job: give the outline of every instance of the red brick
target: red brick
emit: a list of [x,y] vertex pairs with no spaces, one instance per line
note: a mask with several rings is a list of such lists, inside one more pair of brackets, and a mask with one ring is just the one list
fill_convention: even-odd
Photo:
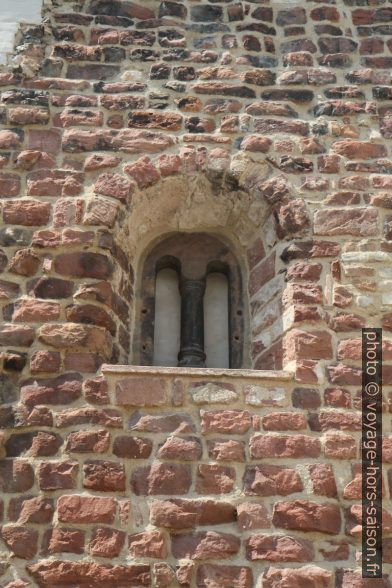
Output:
[[70,373],[47,379],[38,380],[34,378],[22,382],[21,389],[21,401],[28,406],[33,406],[37,404],[51,404],[55,405],[62,404],[66,404],[74,401],[80,397],[82,388],[81,374]]
[[325,541],[326,545],[325,549],[320,549],[320,552],[326,561],[344,561],[348,559],[350,554],[349,544],[344,541],[335,540]]
[[240,539],[232,535],[210,531],[191,534],[174,535],[172,539],[172,553],[175,558],[186,558],[195,560],[214,559],[226,559],[238,553],[240,545]]
[[325,456],[330,459],[355,459],[357,456],[357,447],[355,438],[353,436],[343,433],[328,432],[326,436],[325,441]]
[[6,324],[2,324],[0,327],[0,345],[12,345],[26,347],[30,347],[34,340],[35,336],[35,331],[30,327],[19,325]]
[[[267,153],[272,143],[272,142],[269,138],[257,135],[248,135],[242,140],[241,145],[241,149],[244,151],[254,152]],[[221,130],[223,131],[226,129],[222,128]]]
[[0,197],[8,197],[12,198],[18,195],[20,191],[20,180],[19,176],[13,174],[7,173],[0,173]]
[[310,13],[311,20],[329,20],[332,22],[337,22],[340,18],[339,12],[335,6],[321,6],[317,8],[313,8]]
[[198,567],[196,581],[197,588],[252,588],[253,584],[253,577],[251,569],[245,566],[204,564]]
[[77,252],[73,253],[64,253],[57,256],[54,261],[54,267],[55,271],[63,275],[88,278],[105,279],[111,276],[112,272],[112,268],[111,264],[106,256],[101,254],[90,252]]
[[377,223],[378,214],[376,210],[361,208],[346,210],[342,209],[320,210],[316,211],[314,218],[314,231],[316,235],[342,235],[363,236],[363,237],[376,235],[378,230]]
[[303,485],[299,474],[293,469],[280,466],[270,465],[258,465],[247,468],[244,477],[244,491],[246,495],[261,496],[269,496],[278,495],[285,496],[292,493],[303,491]]
[[11,130],[5,129],[0,130],[0,149],[12,149],[20,147],[22,140],[20,134]]
[[31,172],[28,176],[27,182],[28,194],[34,196],[56,196],[65,195],[74,196],[80,194],[81,190],[82,190],[83,174],[76,172],[57,170],[52,170],[43,169]]
[[41,496],[30,498],[10,499],[8,514],[10,520],[16,521],[21,524],[32,523],[44,524],[45,523],[51,523],[54,511],[52,499],[44,498]]
[[73,561],[63,560],[59,561],[51,560],[43,560],[38,563],[27,566],[28,571],[42,588],[48,588],[56,583],[61,585],[71,585],[76,583],[76,585],[91,584],[91,578],[94,578],[94,582],[105,588],[111,586],[119,588],[122,586],[150,586],[150,567],[148,564],[112,565],[95,562]]
[[320,394],[318,390],[313,388],[294,388],[292,395],[292,401],[293,407],[297,408],[310,409],[316,409],[321,406],[321,401]]
[[79,467],[77,463],[69,461],[59,461],[57,462],[45,462],[41,463],[38,469],[38,477],[40,488],[45,491],[71,489],[76,487],[78,468]]
[[341,526],[341,516],[339,508],[334,504],[322,504],[301,499],[290,502],[279,502],[275,504],[273,519],[273,525],[287,529],[311,532],[316,531],[328,534],[339,534]]
[[282,535],[254,535],[246,541],[246,556],[248,560],[253,561],[261,560],[275,562],[304,562],[313,561],[314,557],[314,551],[312,543],[306,540]]
[[38,337],[40,341],[50,346],[61,349],[70,348],[80,348],[89,349],[90,352],[96,352],[103,357],[110,357],[111,343],[111,337],[106,331],[98,327],[94,327],[89,325],[75,324],[71,323],[65,324],[47,324],[39,328]]
[[50,302],[44,302],[32,299],[24,299],[16,303],[14,307],[14,311],[11,319],[16,322],[20,321],[23,322],[43,322],[52,321],[58,319],[60,314],[60,307],[58,303]]
[[365,323],[363,318],[357,315],[342,312],[337,314],[330,319],[330,328],[337,332],[342,332],[359,330],[363,327]]
[[151,111],[132,111],[128,117],[128,126],[131,127],[146,129],[154,129],[172,131],[177,131],[181,129],[182,125],[182,116],[175,113],[163,113]]
[[262,417],[262,425],[264,430],[275,431],[298,430],[305,429],[307,424],[305,417],[303,414],[292,412],[275,412],[269,414]]
[[343,430],[357,431],[361,430],[361,415],[355,413],[343,411],[335,411],[323,410],[316,415],[313,421],[311,421],[311,429],[319,431],[327,431],[332,429]]
[[286,307],[292,304],[321,304],[323,301],[323,293],[321,287],[318,285],[313,284],[291,283],[290,282],[283,295],[283,301]]
[[34,457],[47,456],[55,455],[62,444],[62,439],[58,436],[56,434],[45,431],[33,431],[29,432],[11,434],[8,438],[4,445],[7,457],[16,457],[22,455]]
[[322,155],[317,158],[318,169],[320,173],[335,174],[339,173],[340,169],[340,163],[341,159],[339,155]]
[[38,130],[29,129],[29,136],[28,149],[34,149],[38,150],[41,152],[46,152],[50,154],[55,154],[59,152],[61,145],[61,134],[60,129],[52,129],[48,128],[43,130]]
[[82,424],[91,425],[101,425],[110,428],[115,428],[122,427],[123,422],[121,414],[114,409],[109,408],[105,409],[99,409],[87,406],[79,408],[65,410],[57,414],[56,423],[57,427],[65,427]]
[[274,253],[262,261],[251,270],[249,281],[249,293],[252,298],[260,289],[266,283],[270,280],[275,276],[275,259],[276,255]]
[[298,359],[327,359],[331,358],[333,353],[331,335],[325,331],[304,331],[296,329],[292,329],[285,337],[284,342],[284,353],[286,361]]
[[195,426],[189,415],[180,413],[168,414],[148,414],[144,415],[137,412],[132,417],[130,424],[132,430],[157,433],[191,433],[195,431]]
[[98,355],[91,353],[76,352],[74,353],[66,353],[64,360],[64,366],[66,370],[74,370],[80,372],[94,373],[98,370],[102,363],[102,359]]
[[192,528],[199,526],[225,524],[234,522],[236,518],[236,510],[234,506],[228,502],[208,499],[202,500],[188,500],[176,498],[178,499],[158,500],[154,500],[150,505],[150,522],[157,526],[176,530]]
[[242,434],[249,430],[251,423],[251,417],[249,411],[232,410],[210,411],[200,410],[202,431],[205,433],[221,433]]
[[255,129],[258,133],[265,134],[289,134],[303,136],[307,136],[309,133],[309,127],[307,122],[301,121],[296,121],[261,118],[263,119],[256,120],[254,125]]
[[85,304],[83,305],[79,304],[77,305],[71,305],[66,307],[65,314],[68,321],[77,323],[92,324],[105,328],[114,336],[116,332],[116,324],[112,318],[104,309],[97,305],[91,304]]
[[253,503],[246,502],[241,504],[237,507],[237,522],[240,529],[245,530],[265,528],[269,528],[271,525],[270,517],[266,506],[259,502]]
[[70,433],[67,439],[66,451],[71,452],[83,453],[87,452],[104,453],[108,450],[110,442],[110,433],[104,430],[99,431],[79,431]]
[[128,179],[120,175],[106,172],[100,175],[94,186],[94,192],[117,199],[125,203],[129,202],[130,199],[134,190],[134,184]]
[[143,96],[121,94],[119,95],[105,95],[101,96],[100,102],[102,107],[110,111],[132,109],[138,109],[144,107],[145,100]]
[[233,489],[236,476],[234,468],[225,466],[202,464],[198,466],[198,477],[196,481],[196,491],[200,494],[218,494],[231,492]]
[[109,404],[108,388],[108,384],[102,375],[95,378],[84,381],[83,387],[84,393],[87,401],[92,404]]
[[333,572],[313,565],[309,565],[301,568],[276,568],[271,566],[263,572],[263,588],[283,588],[286,586],[290,586],[290,588],[302,588],[306,585],[309,588],[327,588],[330,586],[333,576]]
[[340,388],[327,388],[324,393],[324,403],[328,406],[339,408],[351,408],[352,404],[350,391]]
[[71,496],[62,496],[58,499],[57,506],[58,517],[61,522],[80,524],[87,523],[97,523],[112,524],[116,513],[116,501],[112,498],[90,497],[73,495]]
[[117,530],[104,527],[99,527],[94,530],[89,545],[89,549],[92,555],[95,556],[110,558],[118,557],[125,543],[125,533]]
[[381,579],[367,578],[363,578],[361,571],[357,571],[349,569],[338,569],[336,573],[336,588],[389,588],[390,583],[388,578],[385,574]]
[[200,442],[197,438],[193,437],[182,438],[182,437],[171,436],[161,446],[157,455],[159,459],[169,459],[190,461],[200,459],[202,455],[202,447]]
[[36,124],[43,125],[49,123],[50,115],[48,109],[40,108],[18,106],[18,107],[9,108],[8,113],[8,119],[11,124],[24,125],[31,125]]
[[118,205],[105,198],[93,197],[87,201],[87,205],[83,220],[83,224],[91,226],[98,226],[102,225],[110,228],[114,226],[118,213]]
[[149,158],[145,156],[146,157],[142,157],[135,162],[126,165],[124,169],[134,180],[140,189],[146,188],[154,184],[160,180],[160,176],[155,166],[154,166]]
[[299,199],[289,201],[288,203],[279,205],[276,212],[279,225],[281,231],[284,235],[302,231],[308,227],[310,223],[309,217],[306,206],[303,200]]
[[0,299],[7,300],[9,300],[15,298],[19,295],[20,291],[20,287],[17,283],[6,280],[0,280]]
[[30,528],[19,526],[3,526],[1,530],[1,536],[4,542],[10,550],[13,555],[19,558],[28,560],[33,559],[37,551],[38,535],[38,531]]
[[[345,485],[343,493],[343,497],[347,500],[361,500],[362,494],[362,474],[361,469],[353,465],[351,469],[353,478],[349,483]],[[382,490],[383,498],[385,495],[385,491],[384,486]]]
[[59,371],[60,367],[60,355],[58,352],[42,351],[36,351],[32,356],[30,362],[30,369],[32,373],[49,372],[55,372]]
[[83,531],[71,528],[54,528],[46,531],[43,540],[43,553],[52,555],[56,553],[67,553],[84,554],[84,533]]
[[317,495],[325,496],[331,498],[335,498],[337,495],[337,489],[334,475],[332,466],[328,464],[315,464],[310,466],[309,467],[310,475],[312,483],[313,488],[313,492]]
[[118,135],[113,139],[112,144],[114,150],[118,150],[130,153],[157,153],[165,150],[173,145],[174,141],[172,137],[164,134],[146,130],[134,130],[128,129],[119,131]]
[[386,563],[391,563],[392,561],[392,539],[388,538],[387,538],[383,540],[383,558]]
[[390,463],[392,463],[392,437],[383,437],[382,442],[382,452],[383,462]]
[[84,166],[85,171],[94,171],[108,167],[110,168],[118,166],[121,162],[121,158],[109,155],[92,154],[85,159]]
[[124,466],[115,462],[101,461],[88,461],[83,465],[84,477],[83,486],[88,489],[103,492],[121,492],[125,491],[125,473]]
[[173,568],[168,564],[164,562],[153,563],[153,575],[154,575],[157,588],[168,588],[173,582],[175,578],[175,573]]
[[159,156],[155,162],[158,170],[162,177],[167,177],[179,173],[181,169],[181,158],[177,155],[168,155],[164,154]]
[[15,253],[10,262],[9,271],[16,274],[26,276],[30,276],[34,275],[37,271],[40,265],[40,259],[36,253],[32,250],[28,249],[20,249]]
[[138,378],[134,377],[118,381],[116,385],[116,404],[120,406],[151,407],[163,405],[166,403],[166,387],[163,379],[142,377]]
[[21,200],[19,201],[8,201],[4,203],[3,210],[3,218],[4,222],[12,225],[35,226],[40,226],[48,224],[51,209],[51,205],[46,202],[41,202],[33,200]]
[[250,441],[250,451],[252,458],[258,459],[269,458],[287,457],[291,458],[312,457],[319,457],[321,450],[321,446],[319,438],[302,435],[291,435],[289,436],[283,435],[263,434],[252,437]]
[[164,559],[166,557],[167,553],[164,535],[158,530],[148,531],[132,535],[129,536],[129,551],[131,556],[136,557],[144,557]]
[[[379,38],[368,38],[360,41],[360,46],[359,51],[360,55],[378,54],[384,52],[384,43],[383,39]],[[360,159],[364,159],[361,156]]]
[[336,141],[331,148],[337,153],[350,159],[369,159],[383,157],[387,155],[386,147],[381,144],[371,143],[360,141],[355,141],[344,140],[340,141]]
[[189,491],[191,484],[191,474],[189,466],[169,463],[155,463],[153,465],[135,469],[132,474],[131,479],[131,484],[133,491],[136,495],[167,495],[185,494]]
[[113,454],[120,458],[131,459],[144,459],[150,456],[152,449],[152,441],[149,439],[132,436],[119,436],[115,438],[113,445]]
[[243,442],[232,440],[222,440],[208,440],[207,445],[209,457],[217,461],[245,461],[245,450]]
[[42,277],[28,282],[27,286],[29,294],[42,299],[61,299],[71,297],[73,290],[73,282],[56,278]]

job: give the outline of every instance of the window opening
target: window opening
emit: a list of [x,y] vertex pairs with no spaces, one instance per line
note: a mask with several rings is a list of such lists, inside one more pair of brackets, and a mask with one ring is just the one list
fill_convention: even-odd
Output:
[[142,365],[236,368],[242,367],[243,340],[243,302],[241,273],[237,261],[228,247],[217,238],[205,233],[177,233],[169,236],[153,248],[144,265],[142,280],[142,301],[138,324],[140,324],[139,336],[136,340],[137,347],[136,355]]

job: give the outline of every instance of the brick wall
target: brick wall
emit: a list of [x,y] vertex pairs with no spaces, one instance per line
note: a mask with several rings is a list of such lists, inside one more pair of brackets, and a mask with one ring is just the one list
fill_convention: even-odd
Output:
[[[278,2],[142,1],[64,0],[46,5],[42,25],[23,26],[14,66],[0,71],[0,208],[0,257],[1,351],[0,396],[2,517],[0,578],[1,588],[128,585],[290,588],[391,586],[388,579],[368,582],[360,580],[360,473],[359,464],[361,327],[384,327],[385,572],[391,573],[391,512],[392,300],[390,294],[392,247],[390,179],[392,10],[383,0]],[[132,364],[137,350],[142,266],[147,253],[160,236],[176,230],[209,232],[228,242],[242,266],[246,300],[246,367],[272,371],[267,375],[242,376],[190,373],[113,372],[101,365]],[[246,387],[281,377],[283,393],[248,395]],[[191,392],[195,378],[209,389],[199,406]],[[211,401],[211,382],[218,383],[225,393]],[[118,390],[116,382],[126,377],[134,382]],[[283,368],[294,376],[293,382],[278,373]]]

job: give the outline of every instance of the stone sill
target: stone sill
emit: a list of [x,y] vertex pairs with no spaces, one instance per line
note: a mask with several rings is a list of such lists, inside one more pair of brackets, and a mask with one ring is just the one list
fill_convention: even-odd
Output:
[[282,370],[260,370],[238,369],[202,368],[173,367],[121,365],[103,364],[101,367],[101,372],[106,375],[122,376],[127,375],[152,376],[161,375],[183,377],[185,376],[194,378],[207,377],[210,379],[225,377],[257,380],[282,381],[292,381],[295,375],[291,372]]

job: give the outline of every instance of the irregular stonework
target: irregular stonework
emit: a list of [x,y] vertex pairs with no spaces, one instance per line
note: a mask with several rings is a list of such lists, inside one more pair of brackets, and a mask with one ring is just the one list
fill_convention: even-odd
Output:
[[[392,11],[385,0],[266,1],[150,0],[46,0],[42,25],[22,25],[15,39],[17,51],[0,73],[0,490],[0,588],[74,586],[101,588],[132,586],[219,588],[362,588],[391,587],[392,397],[391,197],[392,79]],[[224,239],[241,268],[244,335],[243,366],[256,372],[119,368],[140,362],[142,265],[155,240],[175,231],[211,233]],[[367,326],[384,327],[384,580],[360,578],[360,438],[361,328]]]

